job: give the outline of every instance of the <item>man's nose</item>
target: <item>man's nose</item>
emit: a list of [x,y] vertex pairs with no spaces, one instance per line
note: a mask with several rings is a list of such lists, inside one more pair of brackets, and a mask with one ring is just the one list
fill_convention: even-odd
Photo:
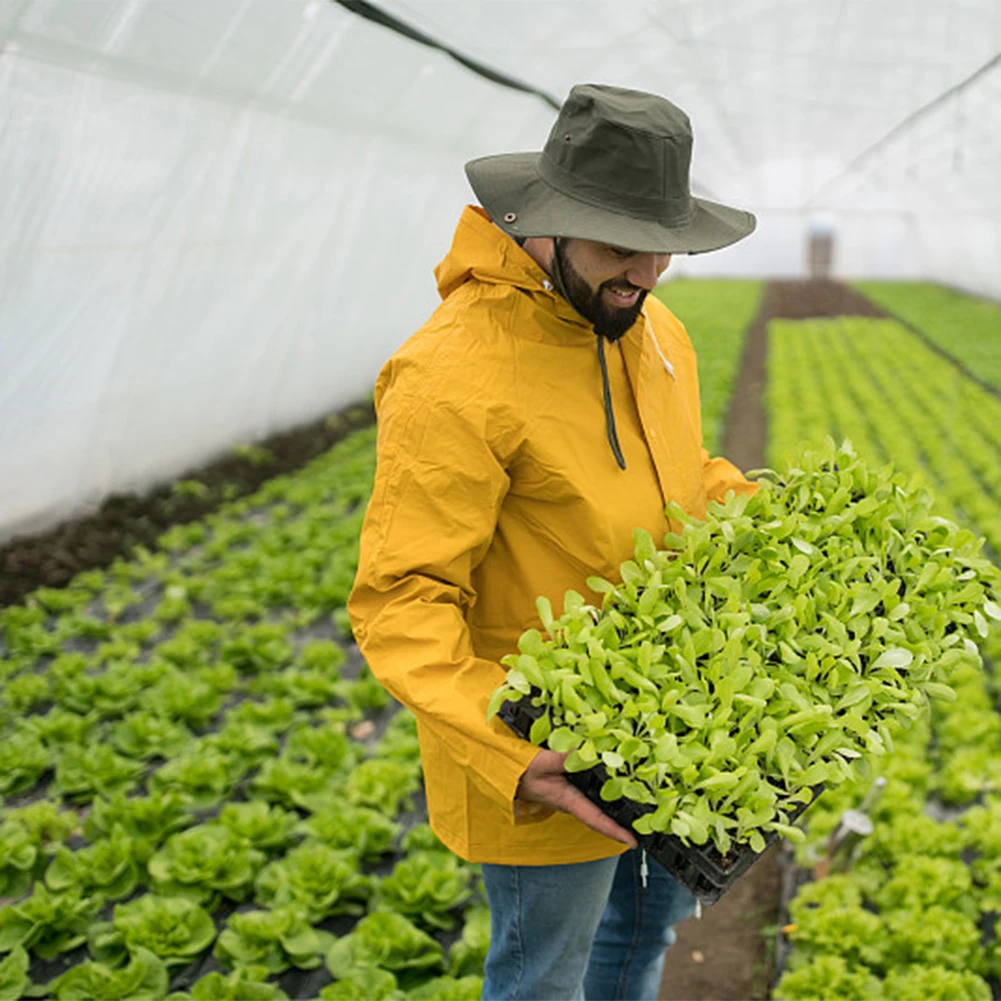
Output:
[[647,290],[653,289],[656,285],[662,272],[666,269],[670,261],[670,255],[647,253],[635,254],[625,277],[634,285]]

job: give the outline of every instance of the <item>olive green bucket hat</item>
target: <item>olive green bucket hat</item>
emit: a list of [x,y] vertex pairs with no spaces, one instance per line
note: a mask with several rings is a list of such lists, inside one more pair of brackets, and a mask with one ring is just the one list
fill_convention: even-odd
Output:
[[640,252],[693,254],[715,250],[737,242],[754,231],[756,220],[751,213],[692,196],[688,182],[693,138],[689,117],[671,102],[656,95],[611,86],[587,84],[574,86],[564,104],[542,151],[493,155],[472,160],[464,166],[471,186],[493,221],[512,237],[558,236],[588,239]]

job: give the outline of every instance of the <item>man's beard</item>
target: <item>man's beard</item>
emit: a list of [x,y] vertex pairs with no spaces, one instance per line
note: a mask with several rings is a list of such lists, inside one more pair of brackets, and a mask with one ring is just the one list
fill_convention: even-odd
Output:
[[595,333],[615,342],[635,324],[648,290],[640,289],[637,301],[629,307],[608,307],[602,297],[604,287],[628,284],[621,280],[605,282],[594,291],[574,268],[563,249],[564,241],[562,237],[554,240],[554,253],[564,293],[571,305],[593,325]]

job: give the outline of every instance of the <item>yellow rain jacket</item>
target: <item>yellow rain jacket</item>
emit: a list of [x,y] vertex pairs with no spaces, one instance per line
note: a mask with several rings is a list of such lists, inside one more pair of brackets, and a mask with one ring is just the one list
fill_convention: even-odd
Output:
[[443,302],[424,326],[397,351],[379,374],[375,394],[379,425],[376,482],[361,535],[360,566],[348,607],[360,650],[380,682],[417,717],[431,827],[446,845],[466,860],[508,864],[575,863],[622,853],[624,846],[591,830],[567,813],[515,816],[513,805],[518,780],[539,749],[515,736],[496,718],[486,723],[487,700],[506,675],[499,658],[515,650],[520,633],[538,622],[534,599],[545,594],[559,614],[567,588],[590,596],[584,580],[591,574],[616,579],[619,564],[633,555],[632,529],[642,525],[657,541],[670,529],[663,508],[673,498],[694,516],[704,516],[707,498],[722,499],[729,489],[754,490],[734,466],[703,451],[695,353],[681,323],[652,295],[629,332],[606,351],[615,417],[627,469],[619,469],[606,437],[601,377],[593,328],[554,290],[542,268],[478,208],[465,208],[450,252],[435,272]]

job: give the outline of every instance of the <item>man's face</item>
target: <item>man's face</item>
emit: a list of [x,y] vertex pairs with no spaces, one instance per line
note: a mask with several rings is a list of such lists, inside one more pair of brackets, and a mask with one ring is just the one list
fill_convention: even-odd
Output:
[[554,241],[554,256],[558,255],[563,280],[572,305],[593,324],[596,332],[612,340],[621,337],[635,322],[647,293],[653,288],[670,263],[671,255],[637,252],[588,240],[561,238]]

